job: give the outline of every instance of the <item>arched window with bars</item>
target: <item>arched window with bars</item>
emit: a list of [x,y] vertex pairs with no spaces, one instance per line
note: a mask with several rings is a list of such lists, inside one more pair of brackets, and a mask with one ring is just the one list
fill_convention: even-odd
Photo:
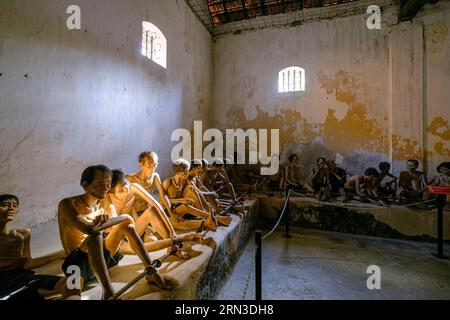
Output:
[[164,35],[161,30],[151,23],[144,21],[142,25],[143,25],[142,43],[142,55],[143,55],[152,60],[166,69],[167,55],[167,41]]
[[278,90],[280,93],[289,92],[305,91],[305,70],[302,68],[296,66],[292,66],[284,69],[279,72],[279,83]]

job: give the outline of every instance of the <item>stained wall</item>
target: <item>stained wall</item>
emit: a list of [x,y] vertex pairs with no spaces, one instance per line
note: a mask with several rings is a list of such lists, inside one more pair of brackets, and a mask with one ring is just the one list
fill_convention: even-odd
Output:
[[[380,161],[391,161],[395,174],[404,169],[406,159],[417,158],[423,163],[428,174],[432,177],[436,165],[450,156],[449,142],[450,90],[449,56],[450,1],[442,1],[435,5],[426,5],[413,21],[398,22],[398,7],[393,6],[383,10],[381,30],[369,30],[366,26],[367,15],[357,15],[313,22],[294,27],[265,29],[221,36],[215,44],[214,65],[214,122],[218,128],[281,128],[280,141],[282,161],[286,161],[289,154],[299,153],[305,174],[312,165],[315,158],[321,155],[335,159],[351,174],[358,174],[370,166],[377,166]],[[293,93],[278,93],[278,72],[288,66],[299,66],[306,70],[306,91]]]
[[[81,9],[81,30],[68,30],[66,9],[74,1],[62,0],[31,1],[27,0],[0,0],[0,192],[18,194],[22,205],[15,225],[32,226],[55,219],[58,201],[64,197],[80,193],[79,179],[82,171],[86,166],[100,163],[129,172],[137,170],[137,156],[141,151],[151,149],[157,151],[160,156],[160,170],[163,177],[171,173],[171,134],[174,129],[187,126],[195,119],[207,121],[211,93],[212,67],[212,38],[183,0],[130,0],[79,0],[75,2]],[[142,21],[148,21],[159,27],[168,40],[167,70],[141,55]]]

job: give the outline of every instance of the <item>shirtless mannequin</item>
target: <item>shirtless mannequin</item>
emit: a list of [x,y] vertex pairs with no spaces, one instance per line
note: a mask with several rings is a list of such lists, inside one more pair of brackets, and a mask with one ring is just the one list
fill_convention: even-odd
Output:
[[[134,202],[137,196],[146,201],[151,207],[147,208],[144,212],[135,222],[136,231],[142,238],[149,224],[156,234],[163,239],[149,242],[143,242],[148,252],[160,250],[164,248],[172,248],[176,243],[186,241],[192,241],[201,242],[202,238],[200,234],[194,233],[185,234],[180,236],[176,234],[174,229],[169,219],[166,215],[161,205],[142,187],[138,184],[134,183],[129,183],[126,179],[124,173],[120,170],[113,170],[112,173],[113,174],[111,188],[108,194],[106,203],[113,205],[118,215],[122,215],[130,213],[133,209]],[[121,253],[133,253],[128,243],[121,246]],[[184,259],[190,258],[188,254],[177,249],[177,257]]]
[[337,166],[334,160],[328,160],[327,162],[327,166],[329,173],[329,179],[331,190],[332,195],[342,195],[344,190],[344,186],[346,182],[347,176],[346,171],[343,169]]
[[404,203],[410,203],[408,202],[418,201],[422,200],[423,195],[426,190],[427,180],[423,172],[417,170],[419,165],[419,161],[414,159],[407,160],[407,166],[408,170],[400,173],[399,180],[399,186],[402,190],[400,193],[400,201]]
[[[147,193],[151,195],[156,188],[159,194],[159,203],[167,212],[173,227],[178,230],[198,230],[202,228],[202,221],[196,220],[182,220],[173,213],[171,204],[163,189],[160,177],[156,171],[158,166],[158,157],[156,153],[152,151],[145,151],[140,154],[138,159],[139,163],[140,171],[127,176],[126,179],[130,184],[137,184],[144,188]],[[137,221],[138,217],[146,211],[151,203],[137,194],[135,197],[132,209],[134,219]],[[160,219],[164,219],[162,215]]]
[[[102,286],[103,290],[103,299],[109,298],[115,293],[107,269],[118,264],[120,257],[119,249],[122,240],[126,238],[132,249],[146,267],[151,266],[151,260],[130,216],[124,216],[120,219],[115,218],[115,209],[111,204],[108,211],[112,214],[110,217],[102,207],[102,203],[111,187],[112,173],[105,165],[90,166],[84,170],[81,179],[81,186],[86,190],[84,194],[64,199],[59,203],[58,212],[58,220],[62,244],[67,256],[63,265],[63,271],[67,276],[69,266],[79,266],[82,275],[81,283],[90,281],[94,275]],[[156,270],[153,274],[147,275],[146,280],[164,289],[171,288]],[[97,231],[107,222],[113,225],[105,238],[103,231]]]
[[203,158],[201,159],[202,163],[202,170],[200,176],[199,176],[202,183],[203,184],[205,184],[205,182],[207,179],[209,175],[210,167],[210,165],[207,159]]
[[[299,175],[298,158],[298,154],[291,154],[288,158],[288,164],[281,165],[279,169],[283,171],[282,172],[279,186],[280,190],[285,190],[287,183],[290,187],[291,195],[298,196],[305,196],[302,193],[305,189],[312,192],[306,183],[302,185],[300,181]],[[283,191],[281,191],[280,196],[283,196]]]
[[31,253],[31,230],[23,228],[11,230],[7,231],[7,224],[13,220],[18,212],[19,200],[15,195],[0,195],[0,299],[26,286],[32,281],[35,282],[26,290],[13,296],[10,300],[42,300],[56,295],[61,294],[63,299],[70,300],[79,300],[81,292],[76,289],[69,290],[66,284],[68,280],[59,276],[43,275],[36,274],[30,270],[64,257],[62,252],[38,258],[32,258]]
[[215,231],[217,227],[217,219],[209,206],[208,210],[204,210],[203,203],[204,205],[203,198],[191,181],[189,179],[189,175],[190,163],[183,159],[176,160],[173,166],[175,175],[172,177],[165,180],[162,185],[165,193],[168,196],[173,207],[173,212],[182,219],[185,219],[188,214],[197,218],[203,219],[205,228],[212,231]]
[[375,182],[376,186],[375,186],[378,194],[383,197],[386,198],[390,196],[394,201],[396,200],[397,188],[397,178],[389,172],[391,167],[388,162],[381,162],[378,167],[379,167],[380,173]]
[[313,192],[318,200],[324,201],[328,199],[330,195],[331,191],[329,171],[325,158],[321,157],[316,159],[316,165],[312,168],[308,183],[305,184],[308,190]]
[[231,221],[231,217],[227,214],[222,214],[223,210],[222,205],[220,202],[218,194],[214,191],[210,191],[203,185],[198,177],[197,173],[200,173],[201,168],[196,160],[192,160],[193,167],[190,172],[189,176],[187,180],[188,184],[184,191],[184,197],[190,198],[194,200],[194,207],[198,209],[203,211],[212,212],[218,221],[219,225],[228,226]]
[[360,201],[365,202],[370,202],[375,204],[386,205],[379,198],[374,188],[374,183],[378,176],[378,171],[374,168],[371,167],[365,170],[364,175],[357,175],[353,176],[345,183],[344,188],[344,197],[343,202],[347,202],[353,198]]
[[298,173],[298,157],[296,154],[292,154],[288,157],[289,165],[285,166],[284,169],[284,173],[285,183],[287,183],[293,187],[295,189],[300,189],[301,187],[299,178]]
[[236,194],[234,188],[227,175],[225,169],[224,160],[217,158],[213,160],[212,169],[210,170],[205,184],[209,190],[213,190],[220,195],[223,195],[226,190],[228,193],[233,200],[236,200]]
[[[245,209],[242,205],[238,203],[238,199],[236,195],[235,189],[228,176],[226,172],[225,165],[225,161],[220,158],[216,158],[213,163],[212,168],[210,172],[209,179],[209,184],[212,186],[210,190],[213,190],[221,196],[222,202],[230,204],[230,200],[222,199],[226,197],[231,198],[231,208],[243,214],[245,213]],[[257,180],[262,182],[262,179]]]
[[[267,188],[270,192],[275,192],[276,196],[279,192],[281,188],[283,173],[284,168],[279,168],[279,170],[275,174],[267,176],[264,180],[266,184]],[[281,157],[277,154],[273,154],[272,157],[272,162],[277,161],[277,163],[280,163]]]
[[191,165],[190,169],[189,178],[201,193],[205,197],[209,204],[213,207],[216,212],[219,212],[223,210],[219,200],[219,196],[216,192],[208,190],[206,186],[203,183],[201,177],[203,170],[203,164],[202,160],[195,159],[191,161]]

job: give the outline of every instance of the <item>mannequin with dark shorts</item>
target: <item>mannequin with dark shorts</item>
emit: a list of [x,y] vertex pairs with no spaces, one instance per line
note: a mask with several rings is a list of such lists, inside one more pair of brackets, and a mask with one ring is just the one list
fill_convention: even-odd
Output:
[[43,300],[54,296],[61,295],[65,299],[80,299],[80,290],[68,290],[66,283],[66,278],[52,275],[42,275],[29,270],[63,257],[62,253],[53,254],[43,257],[33,259],[31,256],[31,231],[24,228],[11,230],[7,231],[6,225],[14,219],[18,211],[19,203],[19,199],[13,195],[0,195],[0,299],[15,300]]

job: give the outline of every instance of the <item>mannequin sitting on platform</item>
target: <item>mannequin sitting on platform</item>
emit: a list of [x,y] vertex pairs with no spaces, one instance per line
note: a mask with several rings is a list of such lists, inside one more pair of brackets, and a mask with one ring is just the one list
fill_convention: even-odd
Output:
[[[113,204],[118,215],[129,214],[133,209],[134,202],[137,196],[146,201],[150,207],[145,210],[135,221],[136,232],[142,237],[149,226],[159,238],[159,240],[147,241],[143,241],[147,251],[156,251],[168,247],[170,252],[175,244],[184,241],[195,241],[201,243],[202,239],[201,235],[196,233],[192,233],[181,235],[177,235],[169,219],[166,215],[161,205],[142,187],[135,183],[128,183],[123,172],[119,170],[112,170],[113,175],[111,187],[107,197],[107,204]],[[121,246],[121,252],[134,254],[128,243]],[[177,250],[177,257],[184,259],[190,258],[185,251]]]
[[[68,276],[72,267],[77,265],[81,272],[81,284],[97,278],[103,289],[103,299],[108,299],[115,294],[111,282],[108,269],[118,264],[121,258],[119,250],[122,240],[127,239],[134,253],[138,255],[145,268],[149,267],[152,262],[142,241],[136,230],[133,219],[127,215],[116,217],[113,206],[105,210],[103,203],[111,187],[112,173],[110,169],[102,165],[88,167],[82,172],[81,185],[84,189],[84,194],[63,199],[58,205],[58,219],[61,241],[67,256],[63,264],[63,272]],[[156,270],[151,274],[146,275],[146,280],[164,289],[172,288]]]
[[[150,195],[156,190],[159,195],[159,202],[166,211],[174,229],[179,230],[198,230],[202,228],[202,221],[196,220],[187,220],[181,219],[173,212],[171,204],[163,189],[160,177],[156,171],[158,167],[158,157],[156,153],[152,151],[146,151],[139,154],[138,163],[140,168],[139,172],[128,175],[125,179],[130,183],[134,183],[140,185]],[[131,213],[135,221],[150,207],[151,203],[137,194],[135,194]]]
[[427,180],[423,172],[417,170],[419,165],[419,161],[415,159],[409,159],[407,163],[408,170],[401,172],[399,178],[399,187],[401,188],[400,197],[400,201],[404,203],[419,202],[423,199],[424,193],[426,190]]
[[31,230],[23,228],[17,229],[7,230],[7,224],[13,221],[18,211],[19,205],[19,198],[13,195],[0,195],[0,299],[9,295],[9,300],[43,300],[58,295],[62,295],[62,298],[68,300],[80,300],[80,290],[76,289],[69,290],[67,286],[67,279],[63,277],[48,275],[37,274],[30,270],[64,257],[63,252],[38,258],[32,258],[31,251]]
[[200,219],[207,230],[215,231],[217,227],[217,220],[212,210],[205,211],[200,204],[199,208],[199,200],[195,201],[192,197],[186,195],[186,190],[188,187],[192,189],[192,183],[189,178],[190,163],[183,159],[179,159],[173,164],[174,176],[165,180],[162,185],[164,192],[168,197],[172,206],[172,210],[178,218],[183,219],[191,218]]

